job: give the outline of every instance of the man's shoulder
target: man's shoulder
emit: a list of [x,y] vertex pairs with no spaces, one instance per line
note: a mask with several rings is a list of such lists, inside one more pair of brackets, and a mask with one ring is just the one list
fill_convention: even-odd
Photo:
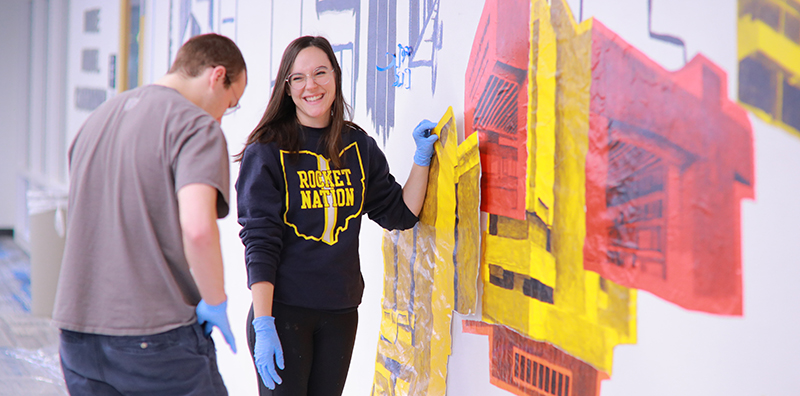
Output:
[[202,130],[211,130],[217,133],[221,134],[222,132],[218,122],[209,114],[204,110],[186,98],[174,89],[166,86],[152,84],[136,89],[141,89],[140,100],[146,101],[147,103],[143,110],[147,110],[147,114],[157,118],[159,114],[163,114],[166,118],[167,128],[168,132],[180,132]]
[[202,116],[203,114],[211,116],[173,89],[165,86],[150,84],[119,93],[105,102],[94,111],[92,117],[102,117],[107,114],[116,114],[134,116],[147,115],[141,120],[145,121],[157,119],[159,113],[168,112],[172,114],[178,112],[190,115]]
[[179,111],[188,115],[199,117],[207,116],[208,118],[213,119],[208,113],[190,101],[174,89],[169,87],[155,84],[151,84],[136,89],[140,91],[140,97],[148,101],[155,107],[153,110],[168,110],[172,112]]

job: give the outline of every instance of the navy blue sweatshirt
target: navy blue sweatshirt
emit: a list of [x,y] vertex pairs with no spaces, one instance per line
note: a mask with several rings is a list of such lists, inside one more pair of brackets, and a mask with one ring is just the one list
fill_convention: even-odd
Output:
[[239,222],[242,226],[240,236],[244,245],[249,286],[257,282],[266,281],[275,284],[274,300],[289,305],[331,311],[354,309],[360,304],[364,287],[358,250],[361,216],[364,212],[384,229],[410,229],[419,220],[403,202],[402,188],[391,174],[385,156],[373,138],[363,131],[349,128],[342,135],[344,159],[343,169],[333,169],[321,152],[320,141],[327,129],[300,127],[299,133],[304,133],[304,144],[298,156],[278,148],[275,143],[254,143],[245,148],[236,185]]

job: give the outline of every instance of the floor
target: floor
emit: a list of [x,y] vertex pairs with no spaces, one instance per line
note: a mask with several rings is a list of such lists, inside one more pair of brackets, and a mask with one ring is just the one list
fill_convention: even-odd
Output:
[[17,396],[44,396],[67,395],[64,385],[58,357],[58,330],[50,325],[49,319],[31,315],[30,263],[28,255],[15,244],[11,237],[1,236],[0,241],[0,395]]

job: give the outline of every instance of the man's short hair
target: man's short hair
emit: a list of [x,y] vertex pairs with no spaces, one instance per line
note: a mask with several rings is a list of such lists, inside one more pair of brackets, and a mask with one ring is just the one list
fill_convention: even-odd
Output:
[[209,33],[192,37],[180,48],[174,61],[168,73],[180,73],[188,77],[195,77],[199,75],[208,67],[224,66],[227,72],[225,86],[229,86],[232,82],[237,80],[241,72],[246,70],[246,65],[243,56],[235,43],[227,37],[213,33]]

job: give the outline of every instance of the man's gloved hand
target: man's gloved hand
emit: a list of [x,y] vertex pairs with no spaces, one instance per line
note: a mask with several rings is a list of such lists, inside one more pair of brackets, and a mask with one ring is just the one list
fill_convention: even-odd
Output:
[[429,166],[431,158],[434,153],[434,144],[438,139],[438,135],[431,133],[437,124],[428,120],[422,120],[415,128],[412,135],[416,144],[416,150],[414,156],[414,161],[417,165],[424,166]]
[[199,325],[202,325],[206,336],[210,335],[214,326],[218,327],[222,333],[224,337],[234,354],[237,352],[235,341],[227,316],[227,301],[215,306],[209,305],[202,299],[196,308],[196,313]]
[[284,370],[284,358],[281,344],[275,326],[275,318],[271,316],[261,316],[256,318],[252,321],[255,331],[255,338],[254,355],[256,366],[265,386],[270,389],[275,389],[275,383],[280,384],[282,381],[275,368],[275,361],[280,369]]

